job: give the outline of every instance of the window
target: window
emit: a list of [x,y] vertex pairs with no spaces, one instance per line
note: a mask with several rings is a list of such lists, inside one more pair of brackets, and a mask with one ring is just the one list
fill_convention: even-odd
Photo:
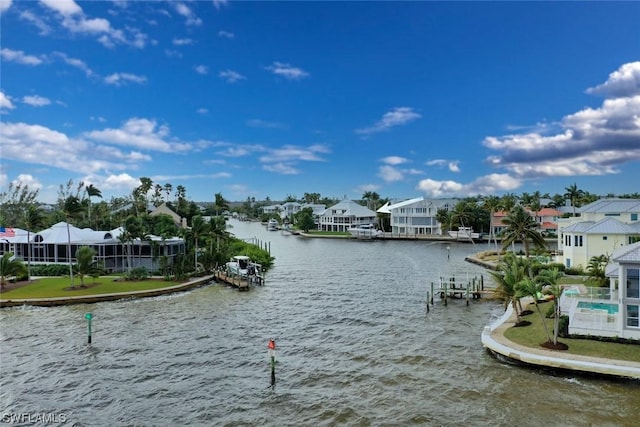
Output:
[[609,238],[607,236],[603,236],[602,240],[605,241]]
[[633,213],[629,216],[631,216],[631,221],[637,221],[638,219],[638,215],[637,213]]
[[627,298],[633,298],[637,299],[640,298],[640,284],[639,279],[640,273],[640,269],[627,269],[626,292]]
[[640,327],[640,320],[639,315],[640,309],[640,305],[627,305],[626,316],[626,325],[630,327]]

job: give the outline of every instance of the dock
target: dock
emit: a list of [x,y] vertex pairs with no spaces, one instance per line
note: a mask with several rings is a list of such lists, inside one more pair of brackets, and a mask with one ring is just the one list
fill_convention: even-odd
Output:
[[224,269],[219,269],[214,272],[213,276],[215,281],[221,283],[234,287],[241,291],[247,291],[251,288],[249,287],[257,285],[260,286],[264,285],[264,278],[262,275],[242,276],[230,274]]
[[484,296],[492,296],[495,290],[489,289],[485,289],[484,282],[484,278],[481,274],[479,277],[459,277],[452,276],[448,277],[440,276],[437,283],[431,282],[430,287],[430,291],[427,291],[427,309],[429,312],[429,306],[434,304],[434,296],[438,296],[443,302],[446,307],[448,304],[448,299],[465,299],[467,307],[471,300],[476,300],[480,299]]

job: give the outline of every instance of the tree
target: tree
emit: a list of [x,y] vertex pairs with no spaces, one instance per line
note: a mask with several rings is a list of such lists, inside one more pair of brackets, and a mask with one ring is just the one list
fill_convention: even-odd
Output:
[[454,208],[451,212],[450,221],[450,229],[455,225],[461,227],[465,227],[465,222],[468,226],[473,219],[473,209],[469,201],[464,200],[457,203]]
[[67,249],[67,253],[69,264],[70,278],[70,282],[72,288],[74,284],[73,267],[71,249],[70,222],[78,217],[83,211],[83,207],[81,202],[78,196],[68,196],[64,202],[63,208],[63,212],[65,219],[67,231],[68,241]]
[[553,341],[554,347],[558,345],[559,323],[561,314],[560,309],[560,299],[563,289],[559,282],[559,281],[563,274],[558,268],[544,270],[535,278],[543,287],[547,287],[547,292],[553,296],[554,308],[554,334]]
[[304,208],[299,212],[295,214],[296,224],[297,227],[305,232],[309,232],[311,229],[316,227],[316,225],[313,216],[313,212],[311,208]]
[[161,205],[163,200],[162,199],[163,187],[159,184],[155,184],[154,189],[154,191],[152,197],[152,202],[155,208]]
[[305,192],[303,196],[303,200],[307,203],[311,204],[315,204],[318,203],[321,197],[320,193],[307,193]]
[[197,272],[198,268],[198,244],[200,239],[209,232],[209,224],[205,221],[201,215],[196,215],[198,216],[193,217],[192,224],[190,231],[191,236],[193,239],[195,250],[194,263],[194,267]]
[[543,248],[547,246],[542,234],[538,231],[538,224],[522,206],[518,205],[503,219],[504,224],[507,226],[503,233],[502,245],[504,249],[516,241],[522,241],[524,246],[525,256],[529,257],[529,241],[531,240],[535,245]]
[[517,284],[526,278],[526,274],[525,265],[521,262],[519,262],[517,258],[513,253],[509,253],[504,259],[499,262],[497,271],[490,271],[489,273],[496,282],[495,296],[503,301],[506,309],[510,303],[516,315],[516,326],[522,325],[520,317],[519,304],[519,295],[516,288]]
[[22,221],[24,213],[27,207],[35,204],[40,189],[31,190],[28,185],[21,182],[16,183],[10,182],[7,191],[0,193],[0,224],[10,225],[16,227],[23,225]]
[[451,219],[451,214],[448,210],[444,208],[441,208],[437,210],[436,215],[436,219],[441,225],[443,233],[444,232],[450,229]]
[[483,207],[488,211],[490,216],[489,235],[489,242],[491,242],[491,238],[493,237],[496,249],[497,249],[497,239],[495,235],[494,230],[492,223],[493,217],[495,213],[500,207],[500,199],[496,196],[492,195],[485,198],[483,202]]
[[539,307],[538,303],[538,299],[541,293],[542,288],[541,284],[527,277],[522,280],[516,284],[516,291],[519,297],[529,296],[533,298],[534,304],[542,322],[545,332],[547,336],[547,341],[551,343],[551,336],[548,329],[545,319]]
[[22,260],[15,258],[13,253],[7,251],[0,260],[0,288],[6,286],[6,278],[10,276],[14,276],[18,277],[27,273],[27,269]]
[[94,197],[102,198],[102,194],[100,190],[92,184],[88,185],[90,186],[85,187],[85,191],[88,199],[88,215],[89,224],[91,224],[91,198]]
[[228,203],[224,198],[221,193],[215,193],[214,198],[214,203],[216,215],[218,216],[225,211],[229,209],[229,207]]
[[569,199],[573,208],[573,217],[577,216],[576,215],[576,206],[580,198],[580,197],[584,195],[584,191],[579,189],[575,183],[565,188],[566,191],[564,195],[565,199]]
[[587,271],[590,277],[589,280],[594,283],[598,286],[604,286],[607,281],[605,273],[606,266],[609,261],[609,256],[605,254],[601,254],[603,255],[593,256],[589,261],[587,267]]
[[35,230],[41,228],[44,222],[44,215],[42,210],[38,207],[34,205],[30,205],[27,209],[24,220],[25,227],[27,231],[28,258],[27,263],[27,277],[28,281],[31,281],[31,270],[32,248],[30,236],[31,230]]
[[173,188],[172,184],[168,183],[165,183],[163,187],[164,190],[166,194],[166,197],[165,202],[169,202],[170,201],[169,198],[172,192]]
[[84,280],[85,275],[95,277],[102,274],[102,269],[98,265],[97,261],[93,259],[96,254],[95,250],[88,246],[80,246],[76,252],[76,258],[77,262],[74,269],[81,282],[81,287],[85,287]]
[[380,196],[377,192],[367,191],[362,195],[362,200],[365,201],[366,207],[371,210],[377,210],[379,201],[380,201]]
[[503,195],[500,199],[500,205],[502,210],[506,212],[509,212],[516,206],[517,202],[517,198],[515,194],[511,193],[508,193]]

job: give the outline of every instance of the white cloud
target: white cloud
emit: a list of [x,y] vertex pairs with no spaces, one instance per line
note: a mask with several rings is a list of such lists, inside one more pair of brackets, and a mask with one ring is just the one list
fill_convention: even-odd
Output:
[[40,30],[40,35],[45,35],[50,34],[51,30],[50,26],[46,23],[39,17],[34,14],[31,11],[25,10],[19,13],[20,18],[31,23]]
[[81,7],[73,0],[41,0],[41,4],[57,13],[57,17],[63,27],[73,33],[84,34],[97,37],[96,40],[100,43],[109,48],[113,48],[117,44],[123,44],[139,48],[143,48],[146,43],[147,36],[137,29],[130,27],[126,27],[126,33],[122,30],[113,28],[108,20],[103,18],[88,18],[84,13]]
[[12,0],[0,0],[0,14],[3,13],[10,8],[12,4]]
[[103,182],[100,188],[103,188],[107,190],[132,190],[138,186],[140,182],[139,178],[135,178],[126,173],[122,173],[115,175],[109,175]]
[[117,86],[120,86],[128,82],[136,83],[141,84],[145,83],[147,79],[145,76],[141,76],[128,73],[114,73],[104,78],[105,83]]
[[226,6],[227,6],[228,2],[228,0],[213,0],[214,7],[219,10],[221,7]]
[[458,173],[460,172],[459,163],[459,161],[453,161],[448,163],[448,167],[451,172]]
[[22,100],[23,103],[36,107],[46,106],[47,105],[51,104],[51,101],[47,98],[36,95],[32,95],[30,96],[24,96]]
[[180,2],[174,2],[173,5],[177,13],[184,17],[186,19],[185,23],[189,26],[198,26],[202,24],[202,20],[185,4]]
[[99,131],[93,131],[83,134],[89,139],[104,143],[135,147],[139,149],[163,152],[184,152],[192,149],[191,144],[165,140],[169,137],[169,127],[165,125],[158,126],[157,122],[153,120],[137,118],[132,118],[125,122],[121,128],[117,129],[110,128]]
[[635,95],[640,95],[640,61],[639,61],[624,64],[617,70],[610,74],[608,80],[604,83],[591,88],[588,88],[586,92],[590,94],[602,94],[609,98],[624,97]]
[[416,190],[424,192],[429,197],[463,197],[481,194],[485,195],[490,194],[494,194],[501,191],[509,191],[518,188],[521,184],[520,180],[505,174],[491,174],[477,178],[472,183],[464,184],[450,180],[444,180],[440,181],[431,179],[426,179],[419,181]]
[[246,125],[249,127],[264,128],[269,129],[280,128],[284,128],[285,126],[283,124],[275,122],[271,122],[260,119],[250,119],[246,121]]
[[43,63],[43,60],[35,56],[25,54],[22,50],[17,51],[6,48],[2,48],[0,51],[0,57],[4,60],[8,62],[14,62],[25,65],[39,65]]
[[558,124],[560,130],[554,134],[544,134],[536,132],[513,134],[498,137],[488,136],[482,143],[487,147],[500,153],[488,157],[487,162],[496,167],[500,167],[521,178],[533,178],[541,176],[560,176],[599,175],[617,173],[619,165],[640,160],[640,61],[622,65],[619,70],[611,74],[608,81],[587,91],[589,92],[615,96],[604,100],[599,108],[587,108],[564,117]]
[[285,175],[295,175],[300,174],[300,170],[296,168],[289,164],[283,163],[276,163],[272,164],[267,164],[263,165],[263,169],[267,171]]
[[94,72],[89,68],[85,62],[79,59],[69,57],[69,56],[62,52],[54,52],[54,56],[61,58],[65,63],[69,65],[79,69],[85,73],[89,77],[94,75]]
[[10,97],[6,96],[3,91],[0,91],[0,109],[14,109],[15,107],[11,101]]
[[398,165],[409,162],[408,161],[408,159],[402,157],[396,156],[389,156],[382,159],[381,158],[381,162],[386,164],[393,165]]
[[24,185],[28,185],[29,189],[34,190],[40,190],[43,186],[41,182],[30,174],[19,174],[12,182],[14,187],[20,184]]
[[229,83],[234,83],[240,80],[245,79],[245,77],[239,73],[235,71],[227,69],[228,70],[221,71],[218,76],[223,79],[227,81]]
[[355,132],[364,136],[368,136],[372,134],[387,131],[393,127],[407,124],[412,121],[421,118],[422,116],[409,107],[397,107],[392,110],[384,114],[381,120],[380,120],[373,125],[369,127],[358,129]]
[[25,123],[12,123],[2,122],[0,128],[0,138],[2,142],[2,158],[43,165],[81,173],[93,173],[104,170],[122,170],[130,167],[141,160],[151,160],[147,155],[146,159],[135,153],[125,153],[114,147],[99,145],[83,139],[71,139],[64,133],[39,125],[32,125]]
[[172,43],[177,46],[187,45],[191,45],[194,44],[194,40],[193,40],[189,38],[173,38]]
[[386,182],[392,182],[401,181],[404,177],[403,173],[395,167],[387,165],[379,167],[378,177],[379,176]]
[[310,74],[300,68],[294,67],[287,63],[275,62],[271,65],[265,68],[269,71],[278,76],[284,77],[289,80],[298,80],[308,76]]
[[198,74],[204,75],[208,74],[208,67],[204,65],[198,65],[193,67]]
[[221,30],[218,32],[218,36],[222,38],[233,39],[235,36],[235,34],[231,32],[223,30]]
[[200,108],[196,110],[198,114],[203,115],[204,115],[208,114],[209,110],[205,108]]
[[269,149],[267,154],[261,156],[259,160],[264,163],[292,162],[293,161],[325,161],[319,154],[325,154],[329,152],[328,148],[322,145],[314,145],[307,147],[302,147],[290,145],[286,145],[282,147],[274,149]]

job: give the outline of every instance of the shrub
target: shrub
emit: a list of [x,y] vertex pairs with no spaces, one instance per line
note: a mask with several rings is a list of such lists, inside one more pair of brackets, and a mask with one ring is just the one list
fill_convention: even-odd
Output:
[[576,275],[580,276],[585,274],[583,268],[581,267],[567,267],[569,268],[565,268],[564,272],[568,275]]
[[49,264],[45,265],[31,265],[31,276],[64,276],[69,274],[69,266],[66,264]]
[[144,267],[135,267],[128,272],[126,276],[126,279],[131,281],[144,280],[148,278],[149,276],[148,270]]
[[565,338],[569,337],[568,329],[569,323],[569,317],[566,315],[561,315],[559,321],[559,331],[558,335],[561,337]]

